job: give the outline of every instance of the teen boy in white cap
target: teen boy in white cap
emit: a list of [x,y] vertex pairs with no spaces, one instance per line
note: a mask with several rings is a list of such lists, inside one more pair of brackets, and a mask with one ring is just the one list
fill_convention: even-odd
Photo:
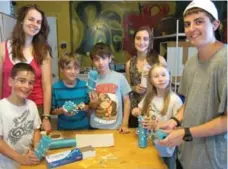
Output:
[[195,0],[188,5],[184,12],[184,19],[185,33],[188,39],[198,50],[198,54],[190,59],[186,64],[183,73],[179,90],[179,93],[186,97],[184,105],[181,108],[176,116],[171,118],[168,122],[160,127],[164,129],[173,129],[182,123],[182,128],[178,128],[170,131],[168,136],[164,140],[160,141],[160,145],[175,146],[183,143],[180,150],[180,160],[184,169],[227,169],[227,85],[227,46],[216,40],[214,32],[219,26],[218,13],[214,4],[209,0]]

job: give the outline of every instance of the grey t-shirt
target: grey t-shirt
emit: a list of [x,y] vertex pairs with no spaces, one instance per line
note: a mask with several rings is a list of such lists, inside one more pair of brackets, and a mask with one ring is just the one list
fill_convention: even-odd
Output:
[[101,75],[99,74],[96,84],[96,92],[98,93],[99,101],[98,105],[94,113],[91,114],[90,119],[90,124],[93,128],[106,129],[116,129],[120,127],[122,123],[123,119],[123,97],[127,95],[128,95],[131,90],[130,86],[127,81],[125,77],[120,73],[113,71],[106,75]]
[[[190,127],[200,125],[205,123],[221,115],[227,111],[227,47],[225,44],[224,47],[218,50],[209,60],[203,61],[199,60],[197,56],[191,58],[186,64],[181,81],[181,84],[178,92],[186,97],[185,103],[184,118],[182,124],[183,127]],[[223,169],[227,168],[227,144],[226,132],[215,136],[200,138],[194,138],[192,142],[184,142],[181,146],[180,160],[184,168],[185,169]]]

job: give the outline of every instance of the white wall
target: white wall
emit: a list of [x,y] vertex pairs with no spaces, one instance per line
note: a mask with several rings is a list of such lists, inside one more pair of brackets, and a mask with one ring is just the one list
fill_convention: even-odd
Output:
[[51,16],[47,17],[47,20],[50,27],[50,32],[48,38],[48,42],[52,49],[52,56],[53,54],[52,63],[52,83],[54,83],[58,81],[59,80],[58,63],[58,53],[57,46],[58,48],[57,41],[57,22],[56,17],[49,17]]
[[6,14],[0,13],[0,42],[4,41],[9,38],[10,38],[11,34],[16,23],[16,19],[13,17]]
[[11,4],[10,0],[2,0],[4,1],[0,1],[0,12],[10,15],[11,15]]

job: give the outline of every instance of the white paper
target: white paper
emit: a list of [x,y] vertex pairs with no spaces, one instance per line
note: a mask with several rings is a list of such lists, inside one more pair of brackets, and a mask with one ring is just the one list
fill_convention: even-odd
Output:
[[76,147],[80,147],[89,146],[89,145],[93,147],[109,147],[114,146],[114,141],[113,134],[76,134]]
[[83,159],[86,159],[91,157],[95,157],[96,156],[96,152],[94,148],[91,146],[85,146],[87,147],[83,147],[79,148],[83,156]]

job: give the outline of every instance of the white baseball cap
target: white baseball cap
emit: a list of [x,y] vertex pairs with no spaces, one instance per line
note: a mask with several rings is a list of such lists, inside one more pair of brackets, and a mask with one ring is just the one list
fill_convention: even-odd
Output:
[[217,9],[214,4],[211,0],[193,0],[185,9],[183,15],[185,14],[187,10],[197,7],[198,8],[200,8],[206,11],[212,15],[217,21],[218,19],[218,13]]

